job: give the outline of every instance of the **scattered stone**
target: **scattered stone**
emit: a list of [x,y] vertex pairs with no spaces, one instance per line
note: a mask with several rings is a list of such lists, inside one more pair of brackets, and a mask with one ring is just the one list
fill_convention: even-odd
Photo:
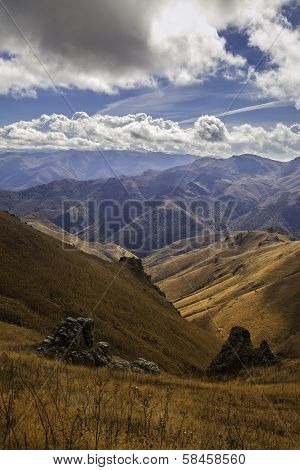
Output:
[[93,350],[94,342],[94,323],[92,319],[80,317],[78,318],[68,317],[65,321],[58,324],[54,328],[51,336],[47,336],[43,342],[38,346],[37,350],[40,356],[49,358],[62,360],[69,364],[83,365],[90,367],[107,367],[127,371],[132,371],[151,374],[160,374],[159,367],[153,362],[140,358],[132,362],[124,360],[112,360],[112,352],[110,344],[106,342],[98,342]]
[[110,362],[109,367],[113,369],[117,369],[122,370],[135,372],[147,374],[158,375],[160,374],[160,370],[157,364],[151,361],[148,361],[143,358],[139,358],[131,362],[124,360],[114,360]]
[[68,363],[70,364],[77,365],[81,365],[89,367],[95,367],[95,360],[92,353],[86,350],[79,350],[81,351],[74,350],[70,350],[72,351],[67,351],[63,359]]
[[142,358],[138,358],[138,359],[132,362],[132,369],[136,371],[141,371],[145,373],[156,375],[160,374],[159,366],[158,368],[157,364],[151,361],[148,361]]
[[112,360],[112,352],[109,343],[103,342],[98,342],[96,346],[94,353],[93,351],[93,356],[94,358],[96,367],[106,367]]
[[211,363],[207,370],[208,375],[222,376],[231,375],[237,375],[242,369],[255,366],[262,366],[267,367],[273,365],[278,361],[272,352],[267,342],[268,341],[263,341],[257,349],[253,348],[249,331],[243,327],[235,326],[231,330],[228,338],[223,345],[220,351]]
[[114,360],[110,362],[109,367],[109,368],[114,369],[116,369],[126,371],[130,371],[132,370],[130,361],[125,360]]

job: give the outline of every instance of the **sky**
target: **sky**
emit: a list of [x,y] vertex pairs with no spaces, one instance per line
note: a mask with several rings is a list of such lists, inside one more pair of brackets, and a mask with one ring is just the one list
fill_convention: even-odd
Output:
[[300,1],[270,0],[151,0],[62,0],[56,3],[51,0],[0,0],[0,150],[71,149],[94,150],[116,149],[230,157],[234,154],[252,153],[284,161],[300,156]]

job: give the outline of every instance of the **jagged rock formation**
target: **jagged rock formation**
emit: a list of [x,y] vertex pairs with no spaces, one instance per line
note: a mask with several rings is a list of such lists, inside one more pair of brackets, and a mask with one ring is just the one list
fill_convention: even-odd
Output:
[[145,272],[141,259],[136,257],[136,258],[124,256],[120,258],[119,263],[125,264],[128,267],[134,271],[141,274],[148,282],[160,295],[166,299],[166,301],[172,308],[175,312],[177,314],[180,316],[180,313],[176,308],[173,303],[168,301],[166,297],[166,295],[157,285],[153,283],[150,275]]
[[107,367],[115,369],[152,374],[160,374],[159,367],[154,362],[139,358],[132,362],[122,360],[114,361],[112,358],[112,351],[108,342],[98,342],[94,349],[94,322],[92,319],[80,317],[77,318],[69,317],[54,327],[52,335],[47,337],[37,348],[39,355],[48,358],[62,360],[70,364],[82,365],[92,367]]
[[96,367],[106,367],[112,360],[112,351],[109,343],[105,342],[98,342],[96,346],[94,354],[95,364]]
[[246,329],[240,326],[236,326],[231,329],[229,337],[222,346],[221,350],[211,363],[207,370],[207,374],[217,376],[235,375],[243,369],[255,366],[263,366],[267,367],[272,365],[278,361],[272,352],[267,342],[263,340],[258,348],[253,347],[251,340],[250,332]]
[[138,358],[138,359],[132,362],[131,362],[124,360],[113,360],[109,365],[110,368],[119,370],[137,372],[149,374],[158,375],[160,372],[158,365],[151,361],[148,361],[142,358]]
[[143,265],[141,259],[132,257],[122,256],[119,261],[121,263],[126,265],[132,269],[137,272],[141,272],[145,274],[148,277],[144,271]]
[[159,370],[158,365],[151,361],[148,361],[142,358],[138,358],[138,359],[132,362],[132,370],[138,372],[142,372],[151,374],[158,375],[160,371]]
[[54,327],[52,334],[45,339],[38,348],[39,354],[45,357],[56,359],[61,359],[69,363],[80,364],[91,366],[95,366],[95,361],[93,356],[89,349],[93,346],[94,340],[93,334],[94,326],[93,320],[80,317],[76,319],[69,316],[65,321],[60,323]]
[[264,366],[268,367],[279,361],[273,353],[267,341],[265,340],[263,341],[262,341],[259,347],[255,349],[254,350],[253,361],[253,365],[256,366]]

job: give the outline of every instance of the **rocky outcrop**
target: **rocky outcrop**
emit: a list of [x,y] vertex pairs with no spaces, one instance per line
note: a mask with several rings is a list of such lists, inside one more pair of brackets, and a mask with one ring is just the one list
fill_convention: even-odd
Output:
[[118,370],[127,371],[131,371],[131,364],[129,361],[125,360],[112,360],[109,365],[109,368]]
[[253,347],[251,340],[250,332],[246,329],[239,326],[234,326],[231,330],[228,338],[223,345],[220,351],[211,363],[207,371],[207,375],[219,376],[236,375],[243,369],[256,366],[262,366],[267,367],[273,365],[278,361],[272,352],[267,342],[268,341],[263,341],[257,349]]
[[169,306],[173,309],[176,314],[180,316],[180,312],[177,309],[173,304],[173,303],[167,300],[166,295],[157,285],[152,282],[151,277],[150,275],[145,272],[141,259],[137,258],[123,256],[123,257],[120,258],[119,263],[124,264],[132,270],[137,273],[141,274],[145,281],[149,283],[153,289],[155,289],[165,300],[168,305]]
[[259,347],[255,349],[254,350],[253,358],[252,362],[253,366],[264,366],[268,367],[279,361],[273,353],[267,341],[265,340],[261,342]]
[[92,367],[107,367],[120,370],[138,372],[148,374],[160,374],[159,367],[153,362],[140,358],[132,362],[124,360],[114,361],[110,344],[106,342],[98,342],[94,348],[94,323],[92,319],[80,317],[78,318],[68,317],[65,321],[58,324],[54,328],[51,336],[49,336],[38,346],[37,350],[39,355],[48,358],[62,360],[67,363]]
[[110,345],[106,342],[98,342],[94,351],[93,354],[95,361],[95,366],[98,367],[106,367],[112,360],[112,353]]
[[69,363],[88,365],[89,366],[95,365],[94,357],[88,350],[93,346],[94,340],[93,334],[94,328],[94,322],[90,319],[80,317],[76,319],[72,317],[68,317],[65,321],[60,323],[54,327],[52,335],[47,337],[38,347],[38,353],[42,356],[55,359],[61,359]]
[[131,362],[124,360],[119,360],[113,361],[109,364],[109,368],[119,370],[136,372],[155,375],[159,375],[160,374],[160,370],[156,363],[152,362],[153,361],[148,361],[143,358],[138,358],[138,359],[132,362]]
[[128,267],[137,272],[140,272],[145,274],[143,266],[142,261],[140,258],[128,257],[124,256],[120,258],[119,263],[127,265]]
[[137,360],[133,361],[131,365],[133,371],[142,372],[150,374],[157,375],[161,372],[160,371],[158,367],[154,362],[150,361],[148,361],[142,358],[138,358]]

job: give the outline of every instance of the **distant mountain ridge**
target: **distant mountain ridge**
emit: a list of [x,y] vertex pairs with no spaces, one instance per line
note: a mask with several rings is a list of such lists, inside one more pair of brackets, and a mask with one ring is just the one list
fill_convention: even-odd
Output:
[[122,175],[135,175],[140,174],[147,170],[163,170],[173,166],[180,165],[191,162],[196,158],[188,155],[169,155],[157,152],[111,151],[91,151],[63,150],[61,151],[17,152],[8,152],[0,154],[0,188],[10,190],[21,190],[26,188],[59,180],[65,179],[86,180],[100,178],[118,177]]
[[[86,181],[62,180],[16,192],[0,191],[0,209],[7,210],[20,216],[33,214],[68,230],[68,220],[73,207],[79,211],[80,219],[72,228],[76,230],[81,238],[102,243],[113,242],[140,256],[145,256],[154,251],[182,239],[202,237],[204,243],[215,241],[228,232],[235,230],[267,230],[270,226],[279,231],[285,231],[296,238],[300,238],[300,158],[284,163],[275,161],[252,155],[242,155],[224,159],[217,159],[209,157],[200,158],[187,165],[179,166],[162,171],[149,170],[138,176],[102,179]],[[104,213],[105,207],[96,215],[90,212],[90,203],[101,206],[102,201],[111,201],[122,208],[131,201],[135,201],[139,212],[129,220]],[[113,227],[107,239],[107,225]]]

